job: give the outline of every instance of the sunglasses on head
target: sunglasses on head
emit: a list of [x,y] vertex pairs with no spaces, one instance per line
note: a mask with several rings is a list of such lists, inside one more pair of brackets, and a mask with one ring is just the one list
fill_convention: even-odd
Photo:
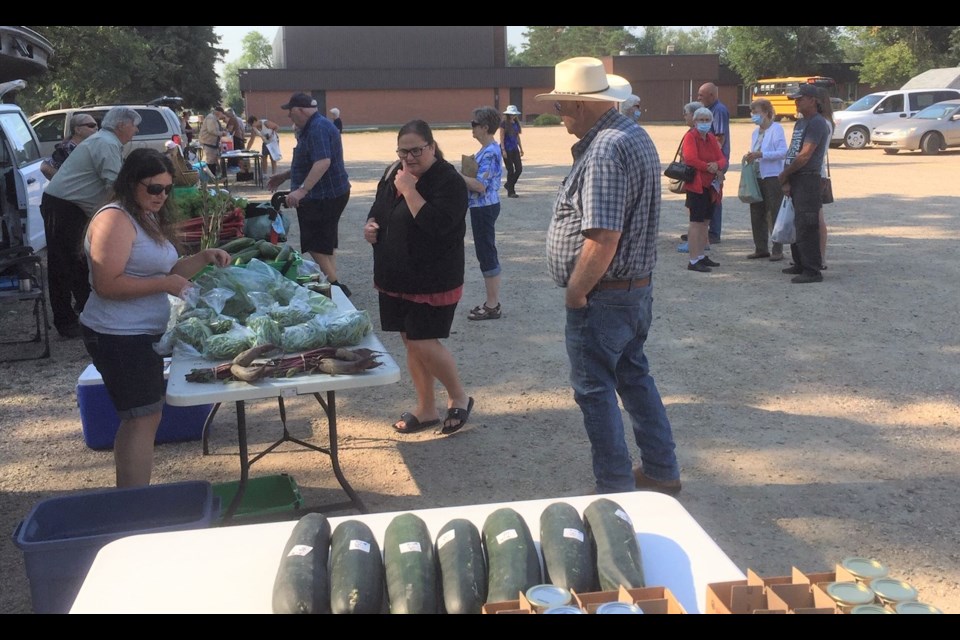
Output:
[[141,182],[145,187],[148,194],[154,196],[159,195],[162,193],[168,195],[172,192],[173,188],[173,184],[165,185],[157,183],[146,184]]

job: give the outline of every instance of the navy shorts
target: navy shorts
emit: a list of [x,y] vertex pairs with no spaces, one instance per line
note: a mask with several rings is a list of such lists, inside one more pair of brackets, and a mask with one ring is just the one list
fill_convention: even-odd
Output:
[[153,350],[153,344],[159,341],[162,335],[114,335],[95,332],[81,323],[82,336],[86,349],[102,378],[108,394],[112,401],[121,420],[149,415],[162,411],[165,395],[164,364],[163,358]]
[[406,333],[407,338],[412,340],[441,339],[448,338],[455,314],[457,304],[438,307],[423,303],[414,302],[380,292],[379,297],[379,308],[382,331],[401,332]]
[[716,204],[711,201],[711,197],[714,191],[709,188],[700,193],[686,192],[686,205],[689,210],[689,222],[704,222],[712,218]]
[[333,255],[334,251],[338,246],[338,226],[339,220],[349,200],[349,192],[334,199],[303,199],[297,207],[297,213],[300,231],[301,251],[305,253],[311,251],[326,255]]

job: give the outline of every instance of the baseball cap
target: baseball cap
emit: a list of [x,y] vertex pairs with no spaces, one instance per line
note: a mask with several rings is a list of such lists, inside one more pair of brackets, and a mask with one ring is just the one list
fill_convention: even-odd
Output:
[[281,105],[281,109],[287,110],[295,107],[306,108],[313,108],[317,107],[317,103],[315,99],[304,93],[294,93],[286,104]]
[[789,94],[787,97],[792,100],[796,99],[802,96],[817,97],[817,88],[811,84],[801,84],[796,92]]

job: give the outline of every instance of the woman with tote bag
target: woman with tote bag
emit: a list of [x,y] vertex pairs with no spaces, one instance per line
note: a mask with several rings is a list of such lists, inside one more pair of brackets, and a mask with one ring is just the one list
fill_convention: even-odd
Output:
[[762,201],[750,204],[751,224],[755,248],[754,252],[746,256],[749,259],[768,258],[772,261],[783,260],[782,243],[772,243],[772,252],[768,249],[769,235],[775,224],[783,196],[781,187],[777,177],[783,169],[787,150],[785,136],[782,126],[774,120],[775,114],[773,107],[768,99],[755,99],[751,104],[751,119],[758,127],[752,132],[751,151],[743,156],[743,163],[756,162]]

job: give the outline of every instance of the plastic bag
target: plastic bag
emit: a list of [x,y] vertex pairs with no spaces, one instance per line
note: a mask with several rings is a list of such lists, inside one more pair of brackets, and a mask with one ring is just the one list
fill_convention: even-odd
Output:
[[791,196],[784,196],[777,217],[771,236],[771,241],[776,243],[787,244],[791,244],[796,241],[795,218],[795,213]]
[[741,170],[738,195],[740,201],[749,204],[762,202],[763,199],[759,184],[759,178],[757,162],[744,162]]

